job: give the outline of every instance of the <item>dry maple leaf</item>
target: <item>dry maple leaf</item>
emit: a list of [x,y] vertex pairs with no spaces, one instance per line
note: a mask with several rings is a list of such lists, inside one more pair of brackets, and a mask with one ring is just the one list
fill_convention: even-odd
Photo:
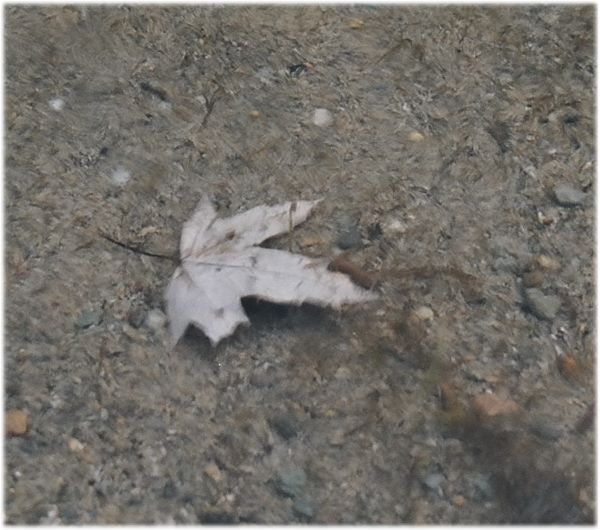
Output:
[[313,208],[320,201],[296,201],[273,206],[259,206],[225,219],[217,219],[215,209],[208,198],[204,196],[191,218],[183,226],[180,245],[181,263],[175,272],[166,291],[167,311],[170,323],[170,331],[175,341],[179,340],[190,323],[205,332],[213,345],[233,333],[237,326],[249,322],[241,304],[241,297],[254,297],[278,303],[301,304],[305,302],[337,308],[343,304],[372,300],[376,295],[357,286],[344,274],[327,271],[327,261],[307,257],[281,250],[263,248],[256,246],[267,239],[286,232],[306,219]]

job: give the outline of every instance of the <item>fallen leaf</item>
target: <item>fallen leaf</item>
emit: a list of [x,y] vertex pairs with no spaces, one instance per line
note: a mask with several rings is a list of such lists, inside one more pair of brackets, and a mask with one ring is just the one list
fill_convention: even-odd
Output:
[[177,342],[191,323],[207,335],[213,345],[233,333],[237,326],[249,322],[241,304],[241,297],[254,297],[273,302],[299,305],[305,302],[338,308],[343,304],[373,300],[376,295],[357,286],[344,274],[327,270],[327,261],[311,258],[281,250],[263,248],[256,246],[267,239],[286,232],[305,220],[319,201],[303,201],[289,202],[275,206],[259,206],[229,218],[217,219],[215,208],[205,196],[188,222],[183,225],[180,247],[181,263],[175,272],[165,294],[171,334]]

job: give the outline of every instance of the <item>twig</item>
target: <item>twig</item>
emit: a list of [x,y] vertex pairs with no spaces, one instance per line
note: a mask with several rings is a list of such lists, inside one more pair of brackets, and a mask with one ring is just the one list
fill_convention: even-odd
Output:
[[112,243],[123,248],[138,254],[146,255],[147,256],[157,258],[166,259],[176,263],[179,262],[177,255],[167,255],[149,252],[144,250],[139,247],[119,241],[104,233],[99,231],[99,235],[103,238]]

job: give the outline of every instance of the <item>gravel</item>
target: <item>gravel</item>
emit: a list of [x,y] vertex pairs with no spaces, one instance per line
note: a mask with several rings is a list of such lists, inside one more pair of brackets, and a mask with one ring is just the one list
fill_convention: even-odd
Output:
[[558,184],[554,189],[554,195],[557,203],[562,206],[577,206],[582,204],[586,198],[586,194],[576,189],[568,184]]
[[528,309],[536,316],[542,319],[551,320],[555,318],[561,306],[561,301],[559,297],[554,295],[546,295],[539,289],[535,288],[525,289],[525,298]]
[[[592,377],[566,379],[553,364],[559,351],[581,362],[583,374],[595,373],[594,188],[596,184],[594,5],[398,5],[305,6],[11,5],[5,8],[5,410],[19,411],[28,418],[5,437],[4,507],[6,524],[140,525],[171,524],[423,524],[592,523],[595,519],[595,430],[576,428],[596,401]],[[344,258],[378,281],[376,302],[330,310],[309,305],[286,307],[244,299],[251,322],[214,348],[200,331],[192,330],[174,347],[164,324],[164,290],[177,264],[141,253],[176,256],[182,226],[203,194],[212,198],[221,218],[263,204],[323,199],[311,217],[289,235],[265,244],[329,261],[338,253],[344,215],[350,218]],[[489,433],[470,407],[474,396],[490,392],[519,406],[523,419],[489,417]],[[479,472],[498,485],[477,501],[467,478]],[[442,498],[424,484],[415,467],[446,476]],[[527,430],[538,421],[562,433],[557,440]],[[315,126],[315,109],[326,109],[332,119]],[[555,189],[563,199],[577,207],[560,206]]]

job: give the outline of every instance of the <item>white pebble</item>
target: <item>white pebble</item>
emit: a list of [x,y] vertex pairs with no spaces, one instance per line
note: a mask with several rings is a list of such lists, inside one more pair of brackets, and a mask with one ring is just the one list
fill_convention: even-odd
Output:
[[383,225],[384,232],[403,234],[407,231],[407,226],[401,220],[397,219],[391,219]]
[[412,131],[409,135],[408,137],[411,142],[413,142],[417,143],[423,141],[425,138],[423,134],[417,131]]
[[55,111],[61,111],[64,107],[65,103],[63,99],[59,98],[53,98],[55,99],[51,99],[48,103],[51,109]]
[[146,327],[156,332],[159,331],[166,326],[167,320],[166,316],[160,309],[154,309],[149,311],[146,317],[145,322]]
[[414,312],[417,317],[423,321],[432,320],[434,316],[434,313],[432,309],[426,306],[422,306],[417,309]]
[[112,173],[112,180],[114,184],[122,186],[126,184],[131,178],[131,174],[122,166],[118,166]]
[[313,122],[316,125],[320,127],[327,127],[333,123],[333,118],[330,112],[326,109],[319,108],[314,111]]

